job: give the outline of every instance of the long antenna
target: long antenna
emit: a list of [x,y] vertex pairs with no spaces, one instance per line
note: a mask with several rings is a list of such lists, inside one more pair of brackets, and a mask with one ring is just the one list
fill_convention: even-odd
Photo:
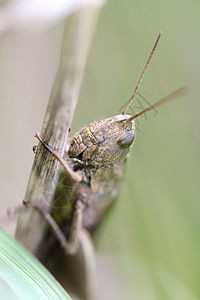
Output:
[[123,114],[125,114],[130,106],[132,102],[136,95],[142,81],[145,73],[147,69],[152,57],[154,53],[161,36],[162,32],[160,30],[160,32],[155,43],[150,55],[144,68],[137,84],[133,94],[128,104],[125,109],[122,113]]
[[155,103],[143,110],[135,114],[128,119],[127,118],[127,123],[128,123],[135,119],[146,112],[151,110],[152,109],[161,105],[180,96],[187,94],[188,90],[187,87],[181,87],[165,97],[159,101]]

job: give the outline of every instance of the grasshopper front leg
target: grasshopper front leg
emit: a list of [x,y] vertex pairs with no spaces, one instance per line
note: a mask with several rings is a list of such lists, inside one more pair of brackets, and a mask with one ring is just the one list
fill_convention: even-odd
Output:
[[41,135],[37,132],[35,135],[35,136],[43,145],[55,158],[59,161],[74,182],[80,182],[82,179],[81,175],[76,172],[73,171],[62,157],[54,150],[44,141],[42,139],[40,136]]

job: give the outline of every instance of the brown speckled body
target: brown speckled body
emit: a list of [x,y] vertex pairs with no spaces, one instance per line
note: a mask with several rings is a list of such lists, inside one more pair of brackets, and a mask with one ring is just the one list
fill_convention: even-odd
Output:
[[[73,138],[70,143],[67,155],[70,159],[69,164],[72,169],[82,175],[82,181],[75,184],[65,170],[61,171],[59,183],[57,186],[51,211],[53,217],[68,239],[77,202],[79,199],[84,205],[82,220],[82,225],[93,237],[104,216],[115,200],[119,192],[124,172],[125,163],[130,146],[134,138],[134,121],[128,122],[127,120],[129,116],[125,115],[119,115],[101,121],[92,123]],[[50,230],[46,238],[44,253],[40,259],[66,289],[85,299],[86,291],[86,285],[87,277],[85,267],[85,260],[80,246],[78,252],[74,255],[66,255]]]
[[128,152],[134,138],[134,121],[127,123],[128,115],[118,115],[111,118],[92,123],[87,127],[81,130],[71,141],[68,152],[68,157],[72,159],[69,164],[74,171],[79,172],[82,176],[83,180],[75,185],[71,183],[65,171],[61,173],[60,181],[54,200],[54,207],[59,207],[59,209],[54,208],[52,212],[56,220],[66,224],[65,226],[69,227],[73,213],[74,206],[77,200],[81,200],[85,207],[83,215],[83,227],[93,234],[98,226],[104,215],[115,199],[119,192],[124,171],[124,167]]

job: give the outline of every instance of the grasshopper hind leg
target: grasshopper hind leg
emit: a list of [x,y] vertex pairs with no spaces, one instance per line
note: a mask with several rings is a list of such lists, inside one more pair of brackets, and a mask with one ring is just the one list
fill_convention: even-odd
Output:
[[72,255],[77,252],[77,249],[79,245],[79,234],[82,228],[82,215],[84,206],[80,200],[77,201],[75,208],[74,214],[72,220],[71,226],[70,227],[69,238],[67,239],[65,235],[53,218],[49,212],[44,209],[45,208],[40,205],[35,204],[31,204],[25,200],[23,200],[23,202],[24,206],[36,209],[37,210],[43,215],[45,219],[48,223],[55,236],[67,255]]
[[[61,259],[61,263],[64,270],[62,275],[60,279],[62,285],[68,290],[68,287],[73,293],[78,294],[84,299],[91,300],[98,300],[98,289],[96,264],[95,255],[93,244],[89,233],[86,229],[82,228],[82,216],[84,205],[81,200],[77,201],[70,228],[69,236],[68,240],[63,232],[50,214],[42,207],[38,205],[31,204],[24,200],[23,203],[26,207],[29,207],[38,210],[45,218],[58,241],[63,251],[63,255]],[[77,278],[81,274],[81,278],[79,282],[79,288],[80,289],[76,290],[77,286]],[[66,280],[71,280],[71,283],[66,284]],[[71,276],[74,271],[76,276]],[[65,271],[67,274],[65,277]],[[76,274],[77,273],[81,273],[79,275]],[[66,272],[70,272],[69,274]]]

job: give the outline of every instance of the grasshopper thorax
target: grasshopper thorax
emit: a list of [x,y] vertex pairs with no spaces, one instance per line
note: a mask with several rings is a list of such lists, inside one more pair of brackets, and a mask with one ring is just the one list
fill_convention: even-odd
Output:
[[132,143],[134,139],[135,131],[135,126],[134,121],[127,121],[131,117],[128,115],[118,115],[113,117],[96,122],[92,123],[73,138],[70,144],[69,151],[69,157],[79,159],[83,162],[87,162],[87,164],[92,166],[99,165],[112,164],[118,161],[125,159]]

